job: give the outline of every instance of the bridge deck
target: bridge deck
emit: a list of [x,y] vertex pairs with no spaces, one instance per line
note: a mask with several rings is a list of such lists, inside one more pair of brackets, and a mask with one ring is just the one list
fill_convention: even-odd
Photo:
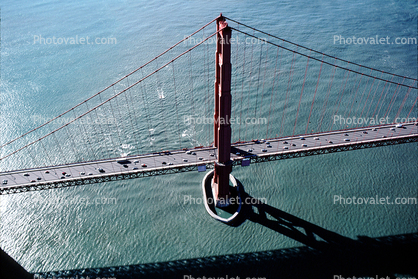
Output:
[[[172,151],[166,154],[154,154],[131,156],[124,158],[130,162],[125,164],[119,162],[120,158],[32,169],[20,170],[0,173],[0,194],[5,194],[21,192],[87,184],[133,178],[196,170],[199,165],[204,165],[208,168],[212,168],[217,156],[217,149],[212,147],[189,150],[193,153],[188,155],[186,151]],[[232,145],[231,158],[236,166],[248,157],[251,162],[260,162],[342,151],[393,144],[418,141],[418,123],[404,123],[401,128],[397,128],[394,124],[390,124],[373,127],[361,128],[299,136],[272,139],[265,141],[238,143]]]

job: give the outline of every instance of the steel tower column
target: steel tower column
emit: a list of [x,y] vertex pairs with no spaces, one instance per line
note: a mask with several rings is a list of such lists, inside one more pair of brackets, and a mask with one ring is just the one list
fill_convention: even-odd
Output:
[[230,43],[231,37],[231,30],[221,13],[217,21],[217,38],[216,61],[215,84],[215,101],[214,124],[214,144],[218,149],[218,159],[215,164],[215,168],[212,188],[216,202],[216,206],[221,207],[228,206],[229,193],[229,176],[232,170],[232,161],[230,160],[231,144],[231,129],[230,125],[231,113],[231,65],[230,61],[231,55],[231,47]]

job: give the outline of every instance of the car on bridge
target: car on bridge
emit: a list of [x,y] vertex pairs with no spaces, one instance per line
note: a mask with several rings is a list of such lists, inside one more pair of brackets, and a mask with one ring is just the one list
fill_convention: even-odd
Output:
[[121,160],[117,160],[117,163],[124,165],[132,163],[128,160],[126,159],[119,159]]

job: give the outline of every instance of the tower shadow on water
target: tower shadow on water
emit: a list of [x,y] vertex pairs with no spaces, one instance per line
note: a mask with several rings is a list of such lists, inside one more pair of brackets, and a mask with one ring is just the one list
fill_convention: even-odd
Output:
[[418,233],[373,238],[365,236],[358,236],[356,240],[343,236],[264,203],[248,194],[240,186],[243,201],[248,201],[243,205],[239,221],[232,225],[237,231],[244,222],[251,222],[255,223],[300,242],[304,246],[258,252],[244,253],[144,264],[49,272],[35,274],[41,278],[64,277],[87,276],[91,278],[104,277],[121,279],[134,278],[177,278],[181,279],[204,278],[264,278],[268,279],[275,278],[355,278],[363,277],[380,278],[413,278],[418,276]]

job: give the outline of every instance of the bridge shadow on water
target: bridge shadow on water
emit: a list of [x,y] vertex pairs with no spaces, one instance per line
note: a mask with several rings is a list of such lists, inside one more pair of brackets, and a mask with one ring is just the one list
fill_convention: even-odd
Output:
[[371,238],[366,236],[358,236],[357,240],[351,239],[330,231],[266,204],[252,197],[244,192],[242,196],[244,201],[249,201],[244,206],[238,223],[233,226],[237,227],[244,222],[254,222],[300,242],[304,246],[292,248],[266,251],[180,260],[176,261],[90,269],[50,272],[37,274],[43,278],[80,276],[95,278],[99,277],[132,278],[178,278],[187,279],[209,277],[222,279],[246,278],[334,278],[360,277],[379,277],[389,278],[418,276],[418,233]]

